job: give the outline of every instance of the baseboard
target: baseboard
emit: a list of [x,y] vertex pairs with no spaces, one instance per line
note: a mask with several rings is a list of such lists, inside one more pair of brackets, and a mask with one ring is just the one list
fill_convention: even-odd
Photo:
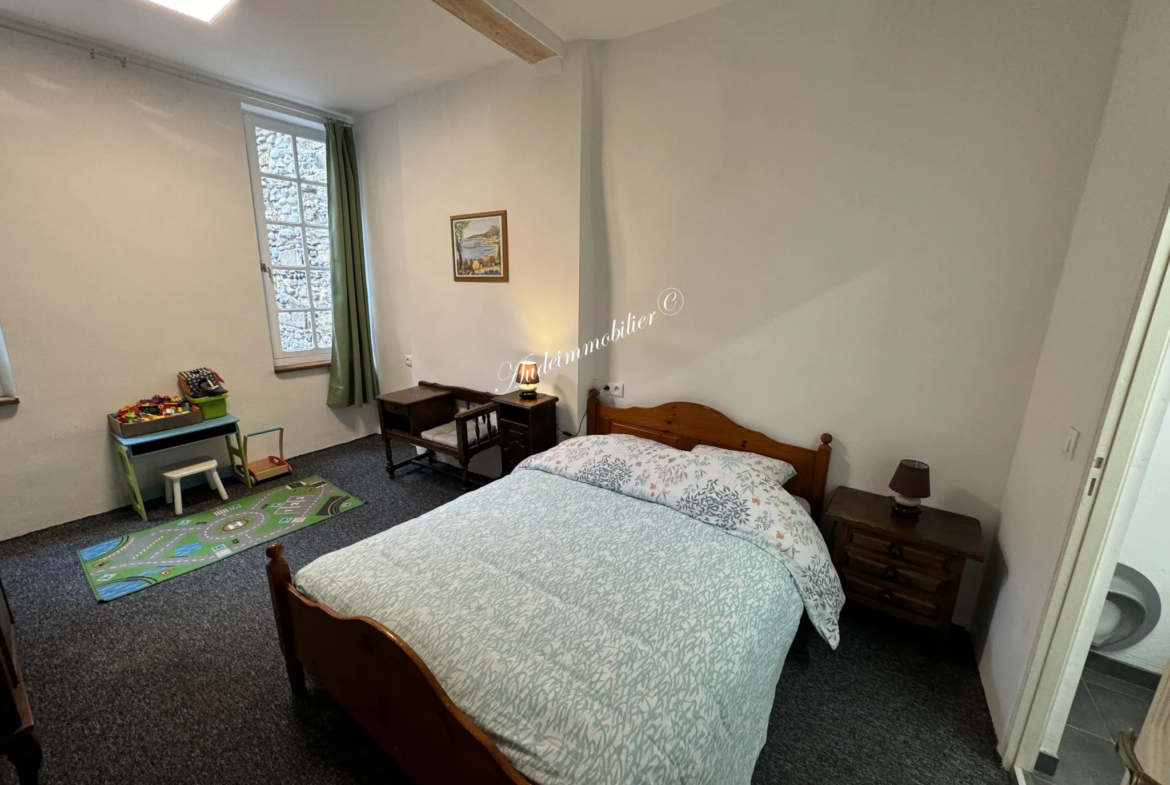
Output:
[[1051,777],[1055,775],[1059,763],[1058,758],[1040,751],[1035,765],[1033,771]]
[[1161,678],[1161,674],[1151,672],[1135,666],[1112,659],[1096,652],[1089,652],[1085,668],[1149,690],[1157,691]]

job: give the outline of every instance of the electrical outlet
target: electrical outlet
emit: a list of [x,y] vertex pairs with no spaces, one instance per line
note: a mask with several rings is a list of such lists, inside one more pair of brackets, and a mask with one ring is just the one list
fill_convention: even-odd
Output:
[[607,393],[616,398],[624,397],[624,383],[599,380],[593,380],[592,387],[604,393]]
[[413,367],[412,355],[407,354],[405,357],[405,363],[406,367]]

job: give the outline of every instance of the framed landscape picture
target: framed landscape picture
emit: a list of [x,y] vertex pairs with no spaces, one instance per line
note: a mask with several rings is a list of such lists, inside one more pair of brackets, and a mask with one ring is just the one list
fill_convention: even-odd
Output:
[[454,280],[478,282],[508,282],[508,265],[507,216],[506,211],[491,212],[451,216],[451,226]]

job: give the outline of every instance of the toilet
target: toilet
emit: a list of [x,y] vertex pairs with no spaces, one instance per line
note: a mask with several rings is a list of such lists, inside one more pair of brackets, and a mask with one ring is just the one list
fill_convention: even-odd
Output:
[[1133,646],[1150,634],[1157,624],[1161,614],[1161,599],[1156,588],[1145,575],[1130,566],[1118,563],[1094,636],[1091,650],[1098,653],[1118,652]]

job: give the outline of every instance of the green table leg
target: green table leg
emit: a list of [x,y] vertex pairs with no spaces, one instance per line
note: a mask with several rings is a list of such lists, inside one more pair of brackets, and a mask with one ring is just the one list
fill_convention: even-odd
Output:
[[131,505],[144,521],[148,520],[133,464],[133,460],[127,448],[122,444],[115,442],[122,468],[124,477],[131,492]]
[[[232,444],[232,435],[225,436],[225,440],[234,475],[249,489],[254,486],[248,469],[247,448],[247,438],[243,436],[237,422],[235,435],[236,445]],[[238,457],[240,463],[235,462]]]

